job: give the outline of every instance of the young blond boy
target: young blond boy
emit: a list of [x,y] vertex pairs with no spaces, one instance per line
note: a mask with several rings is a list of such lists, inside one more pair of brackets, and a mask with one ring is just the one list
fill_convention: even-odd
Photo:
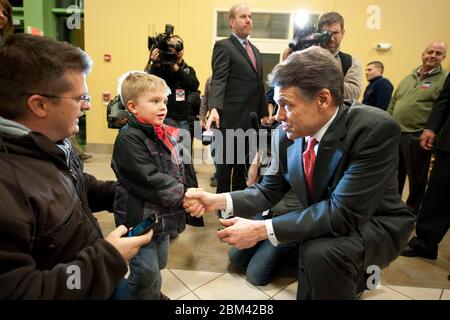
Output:
[[166,267],[168,255],[169,241],[169,233],[180,233],[185,229],[186,219],[186,213],[182,206],[183,197],[186,189],[183,164],[177,155],[177,142],[174,136],[178,129],[163,124],[167,111],[166,103],[170,90],[162,78],[139,71],[127,73],[120,78],[119,91],[123,102],[130,114],[128,124],[120,130],[115,142],[112,160],[112,167],[118,179],[118,186],[116,190],[114,209],[115,213],[125,217],[125,226],[130,227],[135,226],[150,215],[156,216],[158,221],[154,227],[154,237],[150,243],[142,247],[136,256],[129,261],[130,269],[130,274],[128,278],[128,290],[132,299],[149,299],[156,300],[161,299],[161,284],[162,280],[160,270]]

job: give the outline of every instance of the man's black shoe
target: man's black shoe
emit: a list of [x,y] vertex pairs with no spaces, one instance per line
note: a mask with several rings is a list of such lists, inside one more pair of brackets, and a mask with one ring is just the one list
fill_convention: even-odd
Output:
[[417,241],[414,237],[407,245],[406,247],[401,254],[402,256],[411,257],[420,257],[428,259],[435,260],[437,259],[437,249],[434,250],[426,249],[420,246]]

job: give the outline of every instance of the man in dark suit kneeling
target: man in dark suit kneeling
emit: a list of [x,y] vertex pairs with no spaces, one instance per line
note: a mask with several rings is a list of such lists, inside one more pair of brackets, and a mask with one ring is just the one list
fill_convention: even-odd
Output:
[[184,206],[196,217],[208,211],[221,210],[225,219],[231,212],[236,216],[248,217],[274,206],[291,188],[304,205],[304,209],[261,221],[251,220],[238,217],[220,221],[226,228],[218,232],[219,239],[239,248],[252,247],[260,240],[269,239],[274,246],[282,242],[299,241],[299,284],[297,299],[353,299],[366,288],[373,289],[377,284],[370,275],[391,263],[400,253],[407,241],[414,224],[414,216],[404,205],[397,191],[398,146],[400,138],[400,128],[393,118],[381,110],[355,105],[349,106],[343,103],[343,76],[334,58],[327,50],[315,46],[293,54],[284,62],[276,66],[269,76],[270,85],[275,87],[275,100],[280,105],[276,118],[281,124],[273,138],[271,166],[260,184],[256,184],[244,190],[223,194],[214,194],[195,189],[187,190]]

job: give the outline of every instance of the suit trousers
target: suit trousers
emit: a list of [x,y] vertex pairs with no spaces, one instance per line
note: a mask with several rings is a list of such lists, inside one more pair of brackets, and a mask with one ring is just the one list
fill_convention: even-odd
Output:
[[419,241],[425,245],[426,249],[435,250],[447,232],[450,226],[450,199],[449,195],[450,185],[450,152],[437,151],[436,155],[435,164],[432,170],[422,206],[416,225],[416,234]]
[[[231,191],[242,190],[247,187],[246,181],[247,173],[246,171],[249,166],[249,142],[247,137],[242,140],[230,135],[227,138],[226,129],[219,129],[222,136],[222,143],[220,143],[220,139],[215,139],[215,150],[217,174],[217,193],[222,193]],[[231,155],[235,155],[232,158]],[[245,161],[239,161],[243,159]]]
[[320,299],[355,299],[358,293],[362,292],[366,288],[365,283],[365,272],[364,267],[365,249],[363,240],[358,232],[349,236],[345,236],[334,238],[321,238],[305,241],[300,244],[299,251],[299,273],[298,282],[297,299],[301,300]]
[[401,133],[399,158],[398,175],[398,183],[400,196],[402,193],[406,178],[408,175],[409,194],[406,203],[407,207],[416,215],[418,215],[424,196],[426,187],[431,156],[431,152],[421,148],[419,142],[419,138],[422,132],[417,132],[413,133]]
[[[263,286],[269,284],[276,273],[288,264],[291,256],[296,257],[297,247],[297,242],[292,242],[282,243],[277,246],[273,246],[269,240],[264,240],[259,242],[253,247],[245,249],[238,249],[232,246],[229,251],[229,259],[232,266],[236,268],[245,268],[246,271],[247,281],[256,286]],[[255,216],[255,220],[263,220],[265,219],[260,212]]]

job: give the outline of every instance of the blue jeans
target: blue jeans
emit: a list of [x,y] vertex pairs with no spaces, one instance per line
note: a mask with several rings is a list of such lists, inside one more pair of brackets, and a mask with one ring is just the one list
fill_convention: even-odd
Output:
[[261,286],[266,285],[270,283],[276,271],[283,266],[289,254],[297,254],[295,242],[280,244],[276,247],[271,244],[269,240],[265,240],[257,243],[254,247],[241,250],[231,246],[229,253],[229,259],[232,266],[241,268],[246,266],[246,271],[247,281],[254,285]]
[[129,291],[127,280],[128,279],[122,278],[117,285],[116,289],[115,290],[109,299],[110,300],[130,300],[130,297],[131,299],[128,289]]
[[169,235],[160,236],[158,235],[154,235],[152,241],[148,244],[142,247],[134,257],[129,261],[130,270],[130,274],[128,278],[128,290],[132,299],[141,300],[160,300],[160,296],[162,279],[160,270],[164,269],[167,265],[169,245]]

